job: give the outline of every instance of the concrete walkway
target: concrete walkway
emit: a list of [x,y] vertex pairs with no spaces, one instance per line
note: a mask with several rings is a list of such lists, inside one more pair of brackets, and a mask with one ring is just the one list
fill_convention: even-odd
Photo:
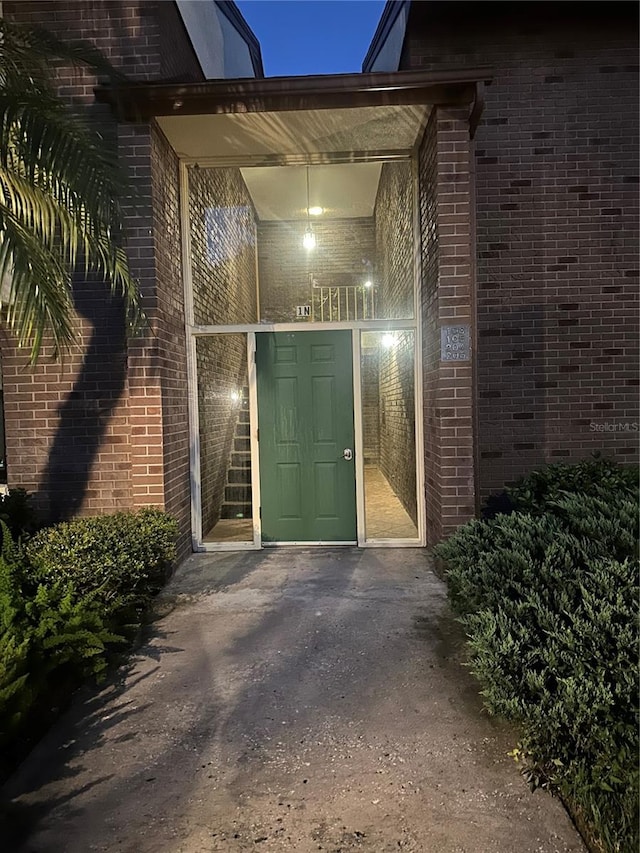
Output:
[[416,550],[367,550],[347,549],[295,549],[194,556],[182,566],[159,603],[164,611],[126,672],[102,691],[81,691],[73,706],[5,788],[23,837],[2,848],[31,853],[87,853],[92,850],[125,853],[209,853],[213,851],[306,851],[389,853],[554,853],[585,850],[559,803],[540,791],[532,796],[506,752],[514,746],[513,734],[481,712],[476,686],[462,665],[461,635],[448,610],[443,584],[430,572],[424,552]]

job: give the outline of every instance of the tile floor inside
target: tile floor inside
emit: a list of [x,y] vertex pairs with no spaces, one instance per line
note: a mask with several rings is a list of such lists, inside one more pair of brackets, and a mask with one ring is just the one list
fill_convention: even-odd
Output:
[[[418,535],[416,526],[380,470],[373,466],[366,466],[364,472],[366,531],[366,540],[395,539],[415,539]],[[204,543],[215,543],[252,542],[252,519],[221,519],[204,537]]]

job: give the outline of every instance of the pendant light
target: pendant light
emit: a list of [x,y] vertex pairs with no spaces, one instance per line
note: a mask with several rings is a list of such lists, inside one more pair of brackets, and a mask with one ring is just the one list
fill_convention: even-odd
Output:
[[307,213],[307,226],[303,238],[303,247],[308,251],[313,250],[316,246],[316,237],[311,225],[310,216],[310,195],[309,172],[309,165],[306,168],[306,179],[307,201],[306,209]]

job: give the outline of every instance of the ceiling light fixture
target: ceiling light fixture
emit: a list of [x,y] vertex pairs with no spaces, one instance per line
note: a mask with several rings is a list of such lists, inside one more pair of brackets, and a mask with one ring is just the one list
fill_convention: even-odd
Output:
[[313,216],[319,216],[323,214],[325,209],[320,206],[312,206],[308,208],[308,213]]
[[307,211],[307,226],[303,238],[303,247],[307,250],[313,250],[316,246],[316,237],[311,225],[310,216],[311,211],[310,204],[309,165],[306,169]]
[[364,283],[364,287],[367,288],[371,288],[372,286],[372,281],[370,280],[366,280]]

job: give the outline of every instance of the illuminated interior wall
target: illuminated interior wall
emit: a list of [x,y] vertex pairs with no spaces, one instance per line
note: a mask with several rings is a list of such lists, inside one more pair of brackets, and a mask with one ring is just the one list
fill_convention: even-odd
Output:
[[217,335],[198,339],[197,344],[197,359],[202,521],[203,535],[207,534],[221,517],[227,480],[240,414],[240,398],[247,381],[246,344],[244,335]]
[[290,322],[296,320],[296,305],[310,304],[312,297],[312,279],[316,281],[318,287],[361,287],[375,264],[375,239],[373,218],[355,218],[314,220],[313,227],[317,240],[316,248],[310,251],[302,245],[304,232],[307,226],[305,221],[263,221],[258,224],[258,254],[261,320],[271,322]]
[[213,325],[257,322],[256,218],[253,204],[239,169],[204,169],[193,166],[189,168],[189,205],[194,317],[196,324]]
[[[378,361],[378,463],[380,469],[413,521],[417,524],[416,487],[414,366],[414,335],[410,332],[396,332],[393,347],[379,348]],[[377,275],[382,316],[395,319],[412,317],[414,312],[413,225],[413,184],[410,162],[386,163],[382,170],[375,208],[375,228],[378,264]]]
[[[189,170],[189,199],[194,315],[196,324],[255,323],[257,316],[256,228],[254,206],[238,169],[200,169],[192,166]],[[224,500],[226,484],[240,413],[237,397],[247,385],[246,335],[222,335],[197,339],[197,361],[202,517],[202,528],[205,536],[220,518]]]
[[380,315],[385,318],[404,319],[414,317],[414,280],[413,257],[414,245],[413,222],[413,182],[410,162],[385,163],[382,169],[374,211],[377,263],[376,276],[379,289]]
[[380,397],[379,416],[379,468],[417,527],[415,432],[414,359],[414,333],[410,331],[395,332],[394,346],[381,349],[379,359],[379,393]]

